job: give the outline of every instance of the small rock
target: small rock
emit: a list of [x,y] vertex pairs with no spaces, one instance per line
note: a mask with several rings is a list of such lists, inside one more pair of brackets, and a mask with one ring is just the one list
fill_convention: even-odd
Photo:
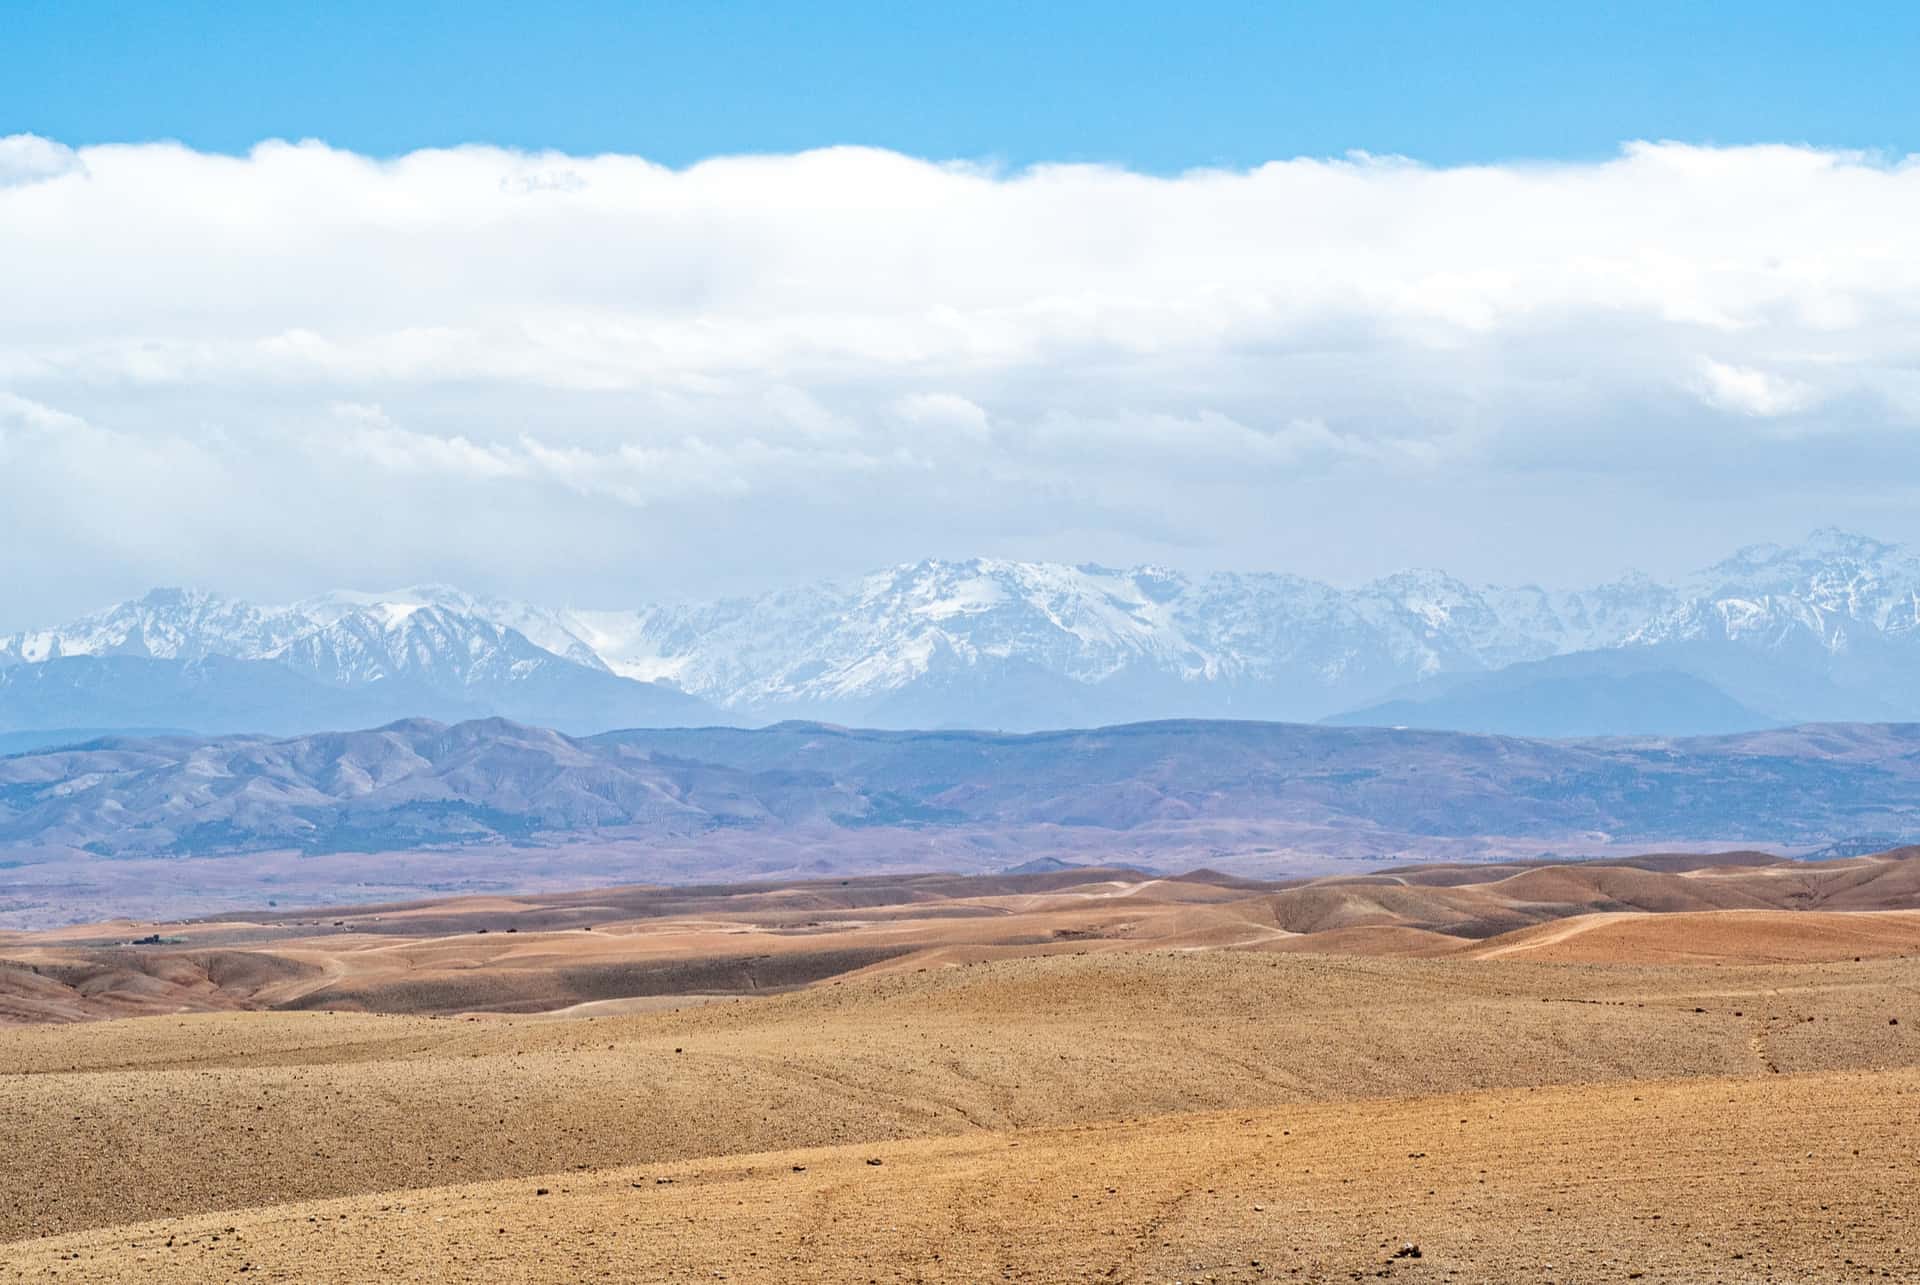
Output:
[[874,1158],[870,1158],[865,1162],[870,1166],[879,1166],[883,1164],[883,1160],[876,1157]]
[[550,1194],[549,1189],[545,1188],[537,1188],[535,1194],[542,1197]]
[[1418,1244],[1411,1242],[1402,1243],[1401,1247],[1393,1253],[1392,1257],[1396,1259],[1417,1259],[1422,1257],[1422,1251]]

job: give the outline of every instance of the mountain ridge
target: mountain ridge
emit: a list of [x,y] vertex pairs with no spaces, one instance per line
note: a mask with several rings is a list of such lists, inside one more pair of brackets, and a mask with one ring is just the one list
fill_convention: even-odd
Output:
[[[1348,590],[1281,572],[1188,574],[1155,566],[1124,568],[983,558],[903,564],[848,581],[819,581],[745,597],[619,611],[556,609],[429,584],[383,593],[336,592],[271,608],[191,590],[160,590],[64,626],[0,638],[0,670],[80,656],[129,655],[190,662],[215,656],[280,664],[345,691],[416,681],[436,702],[389,712],[498,713],[590,731],[619,727],[619,702],[599,716],[586,696],[557,714],[509,694],[561,682],[597,691],[584,673],[648,685],[655,703],[636,722],[768,722],[791,717],[899,727],[981,726],[1028,729],[1183,716],[1345,721],[1390,702],[1422,706],[1413,720],[1443,716],[1459,679],[1582,656],[1593,709],[1626,713],[1648,706],[1646,671],[1665,669],[1687,680],[1705,720],[1691,728],[1647,719],[1624,728],[1543,718],[1518,680],[1489,684],[1485,724],[1522,734],[1728,730],[1728,717],[1759,727],[1824,719],[1875,721],[1920,717],[1920,558],[1895,545],[1826,528],[1796,546],[1752,545],[1670,586],[1636,573],[1584,589],[1473,585],[1438,570],[1407,570]],[[97,712],[73,710],[65,725],[99,725]],[[1608,657],[1637,658],[1610,677]],[[0,729],[15,727],[0,695]]]
[[1712,738],[1643,737],[1560,742],[1449,732],[1190,719],[1031,733],[857,729],[796,722],[765,728],[653,728],[577,737],[496,718],[453,724],[415,718],[361,731],[298,735],[107,737],[0,758],[0,929],[99,918],[104,911],[142,915],[253,907],[278,899],[342,903],[618,883],[685,884],[920,871],[985,872],[1040,859],[1167,869],[1207,868],[1246,878],[1296,877],[1433,861],[1474,862],[1748,849],[1833,855],[1894,848],[1920,835],[1920,725],[1816,725]]
[[539,646],[508,624],[439,603],[371,596],[361,603],[336,594],[287,607],[262,607],[197,590],[159,589],[60,629],[17,634],[0,642],[0,730],[26,732],[72,727],[182,726],[205,732],[300,732],[389,721],[415,715],[460,720],[497,713],[587,732],[624,723],[723,721],[722,713],[671,686],[637,681]]
[[[1187,719],[1029,733],[863,729],[793,721],[767,728],[633,729],[581,738],[496,717],[450,724],[419,717],[362,730],[300,735],[114,737],[0,757],[0,846],[63,846],[102,854],[356,849],[373,821],[394,831],[379,841],[389,848],[601,832],[690,836],[734,829],[828,833],[885,825],[931,828],[1010,825],[1136,831],[1193,823],[1363,824],[1409,837],[1602,835],[1641,842],[1764,839],[1807,847],[1865,832],[1920,830],[1920,806],[1904,803],[1920,784],[1920,725],[1817,725],[1714,737],[1652,737],[1551,741],[1458,732]],[[340,849],[336,831],[361,836]]]

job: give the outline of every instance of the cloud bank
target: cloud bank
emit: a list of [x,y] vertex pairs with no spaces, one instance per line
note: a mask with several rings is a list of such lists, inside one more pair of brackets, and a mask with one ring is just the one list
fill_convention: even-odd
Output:
[[265,143],[237,158],[161,144],[82,148],[22,135],[0,140],[0,530],[14,584],[0,624],[16,625],[164,579],[270,594],[436,576],[490,588],[609,603],[735,587],[909,557],[974,552],[1299,569],[1340,579],[1433,560],[1494,576],[1557,579],[1702,553],[1831,520],[1914,538],[1920,436],[1920,162],[1804,148],[1631,144],[1607,162],[1438,168],[1366,155],[1156,177],[1083,164],[1005,172],[858,148],[716,159],[677,171],[626,155],[580,157],[469,147],[378,160],[312,143]]

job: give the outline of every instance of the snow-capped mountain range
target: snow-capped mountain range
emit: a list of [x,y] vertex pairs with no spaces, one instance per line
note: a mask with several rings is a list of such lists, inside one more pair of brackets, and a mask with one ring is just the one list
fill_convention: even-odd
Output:
[[[161,590],[66,625],[0,639],[0,728],[28,726],[14,707],[30,673],[64,661],[75,688],[98,695],[103,681],[87,667],[112,660],[191,668],[218,661],[275,667],[330,693],[375,694],[400,714],[495,713],[582,730],[661,720],[757,723],[795,717],[872,725],[1032,728],[1194,715],[1313,721],[1391,700],[1397,713],[1470,690],[1471,721],[1508,722],[1557,699],[1598,700],[1618,726],[1582,727],[1598,715],[1578,704],[1572,730],[1646,732],[1734,729],[1657,724],[1692,692],[1711,691],[1718,720],[1744,722],[1920,718],[1920,559],[1899,547],[1829,529],[1794,547],[1754,545],[1674,586],[1635,576],[1584,590],[1476,586],[1436,571],[1408,571],[1349,590],[1286,574],[1210,574],[993,560],[921,561],[846,582],[825,582],[708,603],[597,611],[545,608],[430,585],[386,593],[335,593],[285,606],[260,606],[197,591]],[[34,716],[42,726],[124,726],[109,706],[82,701],[59,723],[58,693],[41,692]],[[1629,708],[1622,682],[1657,671],[1666,681],[1633,689],[1662,708]],[[178,725],[209,731],[186,708]]]
[[60,628],[19,634],[0,642],[0,729],[162,727],[201,731],[238,730],[289,732],[366,725],[417,716],[457,719],[498,714],[579,732],[621,725],[702,724],[725,720],[716,709],[672,687],[622,678],[579,647],[542,648],[513,625],[518,607],[441,590],[380,595],[334,594],[288,606],[264,607],[199,591],[160,589]]

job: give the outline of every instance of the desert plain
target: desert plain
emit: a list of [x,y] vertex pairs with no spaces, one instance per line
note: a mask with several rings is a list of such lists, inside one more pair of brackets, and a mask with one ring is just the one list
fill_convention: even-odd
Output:
[[632,888],[0,934],[0,1280],[533,1280],[1716,1281],[1920,1279],[1920,854],[1906,851],[1812,864],[1742,853],[1563,865],[1433,866],[1288,884],[1086,867],[968,878],[931,875],[697,888]]

